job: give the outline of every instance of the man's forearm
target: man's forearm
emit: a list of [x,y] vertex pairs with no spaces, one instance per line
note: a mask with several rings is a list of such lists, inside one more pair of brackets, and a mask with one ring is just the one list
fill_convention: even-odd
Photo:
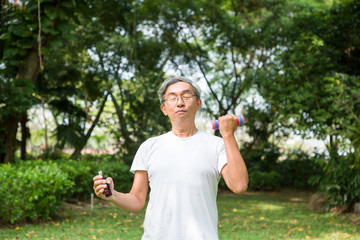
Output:
[[116,191],[114,191],[112,196],[110,197],[109,201],[116,205],[118,207],[124,210],[133,212],[137,212],[141,211],[145,204],[145,201],[141,200],[135,195],[131,193],[123,193]]
[[244,161],[240,152],[234,135],[224,135],[223,138],[225,145],[226,152],[227,158],[227,165],[226,174],[228,187],[233,191],[237,193],[245,191],[247,189],[248,181],[248,174],[246,166]]

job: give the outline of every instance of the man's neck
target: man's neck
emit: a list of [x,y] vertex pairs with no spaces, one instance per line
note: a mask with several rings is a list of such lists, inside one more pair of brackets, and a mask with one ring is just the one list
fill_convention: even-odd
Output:
[[172,127],[172,132],[175,136],[183,138],[190,137],[194,135],[198,132],[198,130],[194,124],[193,126],[189,127]]

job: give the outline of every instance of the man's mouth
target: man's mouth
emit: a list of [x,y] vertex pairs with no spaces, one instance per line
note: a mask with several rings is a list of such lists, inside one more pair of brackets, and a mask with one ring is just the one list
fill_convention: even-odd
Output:
[[184,110],[180,110],[176,111],[176,113],[183,113],[187,111]]

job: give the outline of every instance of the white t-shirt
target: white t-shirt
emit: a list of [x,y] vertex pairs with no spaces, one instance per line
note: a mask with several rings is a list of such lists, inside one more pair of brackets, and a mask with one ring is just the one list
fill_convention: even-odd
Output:
[[148,174],[150,188],[149,201],[146,212],[144,223],[144,232],[142,240],[218,240],[218,232],[217,228],[218,218],[216,201],[218,184],[223,166],[227,163],[224,143],[222,138],[212,135],[202,131],[198,131],[195,135],[187,138],[181,138],[176,136],[171,132],[146,140],[139,148],[134,159],[131,169],[133,173],[138,170],[145,170]]

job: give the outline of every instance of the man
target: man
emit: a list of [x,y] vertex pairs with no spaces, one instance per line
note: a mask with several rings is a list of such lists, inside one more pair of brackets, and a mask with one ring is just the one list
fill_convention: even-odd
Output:
[[[234,135],[237,125],[237,119],[235,115],[227,115],[219,118],[219,128],[222,138],[198,130],[195,125],[195,114],[201,108],[200,89],[191,80],[181,77],[172,77],[165,80],[158,92],[161,104],[161,110],[170,119],[172,126],[172,131],[147,140],[139,147],[130,170],[134,173],[133,185],[129,193],[125,194],[114,190],[114,184],[111,178],[103,180],[101,176],[94,176],[94,190],[97,196],[110,201],[122,209],[137,212],[144,207],[149,185],[151,190],[149,196],[149,201],[144,222],[144,232],[142,240],[218,240],[217,224],[218,220],[216,201],[218,182],[221,174],[229,188],[236,194],[247,190],[248,178],[247,169],[238,148]],[[114,195],[105,198],[104,191],[107,182]]]

